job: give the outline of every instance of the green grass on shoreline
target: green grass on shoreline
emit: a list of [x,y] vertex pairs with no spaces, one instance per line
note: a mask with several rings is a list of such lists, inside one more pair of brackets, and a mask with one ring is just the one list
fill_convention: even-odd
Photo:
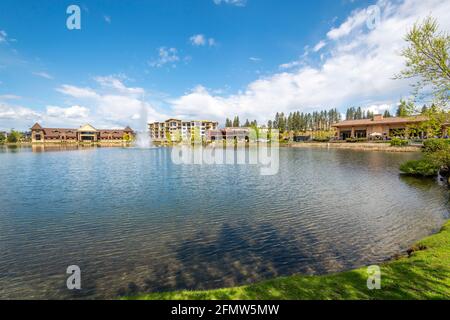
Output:
[[381,290],[368,290],[367,285],[367,267],[340,273],[321,276],[309,276],[297,275],[284,277],[244,286],[206,291],[183,291],[146,294],[134,297],[128,297],[124,299],[167,300],[201,300],[228,299],[257,300],[280,299],[299,300],[310,299],[443,299],[450,299],[450,221],[443,226],[441,231],[418,242],[407,251],[409,255],[380,265],[381,271]]

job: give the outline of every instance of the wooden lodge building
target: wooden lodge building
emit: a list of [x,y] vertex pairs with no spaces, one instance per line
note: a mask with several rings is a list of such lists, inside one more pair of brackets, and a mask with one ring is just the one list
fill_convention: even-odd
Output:
[[[347,120],[331,125],[336,129],[336,139],[343,140],[350,138],[377,138],[385,139],[398,136],[406,138],[408,135],[407,128],[411,126],[417,125],[427,120],[427,118],[423,116],[401,117],[393,117],[385,118],[381,115],[374,115],[373,119]],[[425,136],[426,132],[421,134]]]
[[124,130],[116,129],[97,129],[88,124],[84,125],[77,129],[49,128],[44,128],[36,122],[31,129],[31,139],[33,143],[39,143],[50,142],[54,143],[71,142],[75,143],[80,142],[99,142],[112,143],[123,142],[132,140],[135,134],[133,130],[127,126]]

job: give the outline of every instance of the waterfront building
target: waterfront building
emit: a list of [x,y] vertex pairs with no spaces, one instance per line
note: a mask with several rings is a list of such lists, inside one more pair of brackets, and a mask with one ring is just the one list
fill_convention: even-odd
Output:
[[150,137],[155,141],[164,140],[165,138],[166,131],[165,130],[165,123],[163,122],[155,122],[149,124],[149,129]]
[[[416,126],[428,119],[423,116],[401,117],[391,117],[385,118],[380,114],[375,116],[371,119],[347,120],[331,125],[336,129],[336,138],[342,140],[349,138],[385,138],[383,139],[394,137],[407,137],[408,135],[407,129],[412,126]],[[426,136],[426,133],[421,133],[422,137]]]
[[183,141],[187,141],[187,140],[191,139],[191,130],[192,126],[191,125],[191,121],[182,121],[181,137]]
[[231,140],[239,142],[249,142],[251,139],[251,128],[245,127],[226,127],[228,128],[209,130],[207,133],[207,141],[220,141],[225,140],[229,141]]
[[153,141],[165,142],[170,139],[173,143],[181,140],[184,141],[189,141],[195,138],[202,139],[202,140],[206,139],[207,133],[210,130],[214,130],[218,128],[218,122],[207,120],[202,120],[184,121],[177,119],[171,119],[167,120],[163,122],[157,122],[149,123],[149,128],[150,136]]
[[31,140],[33,143],[48,142],[92,142],[123,142],[133,140],[135,133],[128,125],[125,129],[97,129],[88,124],[84,125],[77,129],[65,128],[44,128],[39,123],[35,123],[31,129]]
[[149,124],[149,131],[151,139],[155,141],[166,141],[169,137],[172,141],[176,141],[179,133],[182,129],[182,121],[178,119],[171,118],[163,122],[155,122]]

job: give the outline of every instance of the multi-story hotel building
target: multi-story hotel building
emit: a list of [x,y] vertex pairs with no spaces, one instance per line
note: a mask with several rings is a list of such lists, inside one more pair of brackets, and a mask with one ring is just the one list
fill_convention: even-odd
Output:
[[208,130],[214,130],[218,128],[218,122],[206,120],[185,121],[177,119],[169,119],[163,122],[157,122],[149,123],[149,129],[152,140],[157,141],[166,141],[170,138],[174,142],[182,140],[183,141],[189,141],[195,139],[197,134],[199,139],[205,139],[207,135]]
[[33,143],[46,142],[119,142],[128,141],[133,140],[135,133],[129,126],[122,130],[120,129],[97,129],[88,124],[84,125],[77,129],[49,128],[44,128],[37,123],[31,128],[31,139]]

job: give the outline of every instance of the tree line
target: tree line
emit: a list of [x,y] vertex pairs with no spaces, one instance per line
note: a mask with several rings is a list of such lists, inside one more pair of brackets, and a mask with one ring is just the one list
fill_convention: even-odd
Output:
[[21,141],[24,139],[24,135],[18,131],[12,130],[7,134],[5,133],[7,132],[0,132],[0,144],[7,143],[16,143]]
[[[336,108],[328,110],[318,111],[310,113],[306,113],[298,111],[289,113],[287,116],[282,111],[281,113],[277,112],[274,119],[269,121],[263,126],[272,129],[278,129],[280,133],[291,131],[303,132],[310,131],[330,130],[332,124],[341,121],[341,115]],[[227,118],[225,122],[225,127],[240,127],[241,123],[238,116],[234,116],[233,120]],[[258,125],[257,120],[250,121],[247,119],[242,125],[242,127],[257,127]]]
[[[336,108],[325,110],[306,113],[298,111],[289,113],[287,116],[282,112],[277,112],[274,119],[267,122],[267,125],[261,126],[271,129],[278,129],[280,133],[292,131],[298,132],[315,131],[326,131],[331,130],[332,125],[341,121],[342,117]],[[387,110],[384,111],[383,116],[385,118],[394,117],[406,117],[419,114],[426,115],[432,110],[436,109],[435,104],[428,107],[425,105],[421,108],[417,108],[413,102],[401,99],[399,104],[394,114]],[[346,109],[345,120],[350,120],[373,119],[375,113],[369,110],[365,110],[360,107],[350,107]],[[232,119],[227,118],[225,122],[225,127],[258,127],[257,120],[241,122],[239,116],[236,116]]]
[[[346,114],[346,120],[354,120],[369,119],[373,119],[375,113],[369,110],[364,110],[360,107],[356,108],[357,107],[351,107],[347,109]],[[391,117],[391,112],[390,114],[389,110],[385,110],[383,116],[384,117],[386,118]]]

